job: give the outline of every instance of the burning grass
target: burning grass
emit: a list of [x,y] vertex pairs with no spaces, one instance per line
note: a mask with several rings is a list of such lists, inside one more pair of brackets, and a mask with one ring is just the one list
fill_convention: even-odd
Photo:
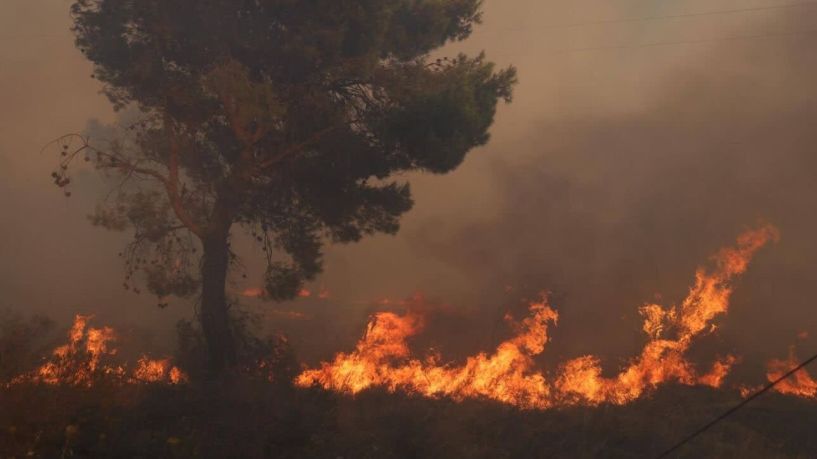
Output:
[[[406,340],[422,332],[428,317],[412,307],[403,315],[387,312],[376,313],[355,349],[313,369],[301,369],[284,337],[259,340],[246,328],[246,320],[237,319],[234,326],[243,360],[236,372],[216,381],[202,377],[202,340],[190,323],[180,323],[178,356],[156,359],[143,356],[128,364],[119,358],[116,332],[110,326],[94,327],[90,316],[77,315],[64,343],[53,348],[44,360],[34,361],[33,337],[48,327],[48,321],[3,317],[0,330],[0,457],[79,457],[90,456],[177,457],[638,457],[653,456],[740,400],[738,391],[722,389],[736,356],[717,358],[702,370],[685,355],[695,339],[716,329],[713,320],[727,312],[735,279],[747,269],[751,257],[778,234],[771,226],[741,234],[734,246],[717,252],[708,268],[699,269],[685,299],[677,306],[644,305],[640,310],[647,339],[642,351],[614,376],[603,376],[599,358],[589,355],[567,361],[548,373],[535,367],[535,357],[544,352],[549,341],[548,329],[557,324],[560,315],[544,300],[530,304],[529,316],[518,322],[507,318],[516,333],[491,352],[477,353],[460,365],[444,364],[436,353],[425,359],[415,358]],[[806,370],[776,387],[779,393],[763,398],[680,451],[690,457],[817,457],[817,442],[812,431],[817,418],[817,383]],[[798,364],[793,349],[787,359],[769,361],[767,379],[772,380]]]
[[615,376],[603,377],[600,359],[589,354],[563,363],[552,376],[534,368],[534,358],[544,351],[549,340],[547,329],[557,323],[559,314],[545,301],[531,303],[528,317],[517,323],[509,319],[518,331],[515,336],[503,342],[491,353],[480,353],[467,359],[463,366],[441,364],[437,358],[421,360],[412,356],[406,339],[422,331],[424,318],[411,310],[402,316],[391,313],[374,314],[365,334],[352,353],[339,353],[332,362],[325,362],[318,368],[305,371],[297,377],[296,384],[302,387],[314,385],[338,392],[354,394],[370,387],[383,387],[392,392],[400,391],[433,398],[448,397],[459,401],[470,398],[484,398],[527,409],[544,409],[573,405],[628,404],[663,384],[674,382],[690,386],[699,385],[720,388],[737,358],[726,356],[715,360],[707,370],[701,371],[685,356],[695,339],[716,329],[713,319],[727,312],[735,278],[745,272],[753,255],[769,242],[779,237],[775,227],[763,226],[738,236],[735,246],[722,249],[712,257],[712,267],[697,269],[694,283],[680,305],[667,308],[651,303],[640,308],[647,340],[641,353]]
[[35,369],[14,377],[8,382],[7,386],[27,384],[69,385],[91,387],[101,379],[123,383],[162,383],[179,384],[187,381],[187,375],[171,363],[171,358],[154,360],[143,355],[136,363],[135,369],[128,371],[125,366],[111,362],[111,357],[116,355],[118,351],[114,345],[116,334],[112,327],[95,328],[88,325],[93,316],[77,315],[68,334],[68,342],[54,349],[49,358]]
[[[804,368],[778,384],[775,388],[779,393],[800,397],[817,399],[817,381],[811,375],[808,370]],[[770,360],[767,365],[768,369],[767,378],[770,382],[778,379],[793,368],[797,367],[800,361],[797,357],[795,348],[791,346],[788,358],[783,360],[777,359]]]

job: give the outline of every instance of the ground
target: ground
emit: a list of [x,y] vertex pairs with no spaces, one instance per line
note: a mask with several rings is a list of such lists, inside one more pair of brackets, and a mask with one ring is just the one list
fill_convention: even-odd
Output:
[[[302,390],[248,378],[235,378],[227,382],[193,383],[183,386],[98,384],[93,389],[24,385],[0,391],[0,457],[193,457],[431,458],[596,457],[653,457],[740,400],[736,393],[669,385],[647,398],[627,406],[580,407],[547,411],[525,411],[486,401],[433,400],[375,390],[348,397],[315,389]],[[812,431],[817,419],[817,403],[771,393],[685,446],[676,457],[817,457],[817,440]]]

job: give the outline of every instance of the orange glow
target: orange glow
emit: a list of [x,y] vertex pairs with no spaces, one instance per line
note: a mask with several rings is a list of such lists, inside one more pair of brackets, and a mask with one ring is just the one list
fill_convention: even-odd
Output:
[[175,384],[187,381],[187,376],[180,370],[170,364],[170,360],[151,360],[144,356],[137,362],[137,367],[133,372],[132,377],[128,377],[125,367],[110,362],[111,357],[117,354],[117,349],[112,346],[116,339],[116,335],[112,327],[94,328],[87,326],[92,316],[77,315],[68,334],[68,343],[58,347],[52,352],[51,358],[34,371],[12,379],[11,384],[18,384],[28,382],[56,385],[60,384],[90,387],[98,380],[106,379],[124,382],[169,382]]
[[745,272],[753,254],[771,240],[777,240],[779,236],[775,228],[768,226],[744,233],[738,239],[735,247],[721,249],[713,258],[714,270],[699,268],[696,273],[694,284],[681,304],[667,309],[655,304],[643,306],[640,311],[644,319],[643,329],[649,338],[641,354],[616,376],[612,378],[602,378],[598,359],[594,357],[581,357],[565,364],[557,384],[560,392],[570,401],[594,404],[605,402],[621,404],[635,400],[648,390],[668,381],[675,381],[689,385],[706,385],[719,388],[735,359],[731,356],[716,362],[709,373],[701,375],[684,356],[696,337],[714,330],[713,319],[727,311],[732,290],[731,283],[735,277]]
[[265,290],[261,288],[247,288],[241,292],[241,296],[248,298],[263,298],[266,294]]
[[[641,353],[613,377],[603,377],[599,358],[589,355],[573,359],[559,366],[552,378],[534,368],[533,358],[543,352],[549,340],[548,327],[557,323],[559,314],[544,299],[529,306],[530,315],[519,324],[516,336],[502,343],[491,353],[480,353],[467,359],[463,366],[441,365],[436,356],[422,360],[412,357],[406,339],[422,331],[424,318],[411,310],[403,316],[388,312],[377,313],[371,318],[367,331],[352,353],[339,353],[332,362],[324,362],[319,368],[306,370],[295,379],[296,385],[303,387],[317,385],[326,389],[353,394],[374,386],[435,398],[448,397],[458,400],[469,398],[486,398],[525,408],[545,408],[577,404],[597,405],[602,403],[625,404],[636,399],[665,382],[674,381],[684,384],[720,387],[737,358],[730,356],[717,360],[709,371],[701,372],[684,357],[695,337],[714,331],[713,319],[727,311],[734,279],[745,271],[753,254],[770,241],[778,238],[778,231],[769,225],[740,235],[735,247],[721,249],[713,258],[713,268],[698,268],[693,285],[680,305],[667,308],[650,303],[640,309],[647,341]],[[382,301],[381,305],[392,305],[392,301]]]
[[187,376],[179,369],[171,364],[170,359],[152,360],[146,356],[142,356],[137,363],[137,367],[133,373],[133,378],[138,381],[151,383],[166,382],[173,384],[179,384],[187,381]]
[[[322,288],[316,295],[310,290],[305,288],[298,291],[297,297],[304,298],[317,297],[318,299],[325,300],[330,298],[330,294],[328,290]],[[251,287],[243,290],[240,294],[243,297],[248,298],[263,299],[267,297],[267,293],[263,288]]]
[[268,313],[273,316],[280,318],[294,320],[311,320],[313,317],[310,315],[300,312],[295,311],[279,310],[269,310]]
[[116,349],[109,346],[115,339],[115,333],[109,326],[100,329],[87,327],[91,316],[77,315],[68,334],[69,343],[55,348],[50,359],[30,374],[17,377],[11,383],[18,383],[28,381],[54,385],[59,384],[65,384],[83,386],[91,386],[96,378],[103,377],[108,375],[119,376],[124,375],[124,368],[117,366],[100,365],[103,357],[115,355]]
[[[817,398],[817,382],[805,368],[798,371],[776,385],[773,390],[783,394],[809,398]],[[792,345],[790,349],[788,358],[785,360],[774,359],[767,363],[767,378],[770,382],[779,378],[789,371],[798,366],[800,363],[796,355],[795,349]]]

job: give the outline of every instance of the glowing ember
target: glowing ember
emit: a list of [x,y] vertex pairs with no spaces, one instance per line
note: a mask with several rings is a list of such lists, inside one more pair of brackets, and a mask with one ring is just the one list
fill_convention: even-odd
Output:
[[432,397],[450,397],[456,400],[467,398],[487,398],[526,408],[544,408],[572,404],[629,403],[664,382],[675,381],[685,384],[720,387],[736,359],[731,356],[716,361],[708,372],[701,373],[684,357],[695,337],[713,331],[712,319],[727,311],[733,280],[747,269],[749,261],[756,251],[779,236],[775,228],[767,226],[741,234],[735,247],[722,249],[713,258],[713,270],[699,269],[688,295],[680,305],[668,308],[653,304],[640,308],[648,340],[642,352],[615,377],[603,377],[599,358],[592,356],[584,356],[567,362],[560,366],[555,378],[549,380],[542,372],[533,370],[533,357],[543,352],[548,340],[548,325],[557,323],[558,315],[544,300],[530,305],[530,316],[521,322],[517,336],[500,344],[492,354],[481,353],[468,359],[463,366],[440,365],[436,357],[422,361],[412,357],[405,340],[422,330],[423,318],[412,312],[402,316],[391,313],[376,313],[354,352],[338,354],[333,362],[305,371],[296,378],[295,384],[302,387],[317,385],[329,390],[353,394],[374,386]]
[[151,383],[166,382],[173,384],[178,384],[187,382],[188,378],[181,370],[171,364],[170,359],[155,360],[151,360],[146,356],[142,356],[137,363],[137,367],[133,373],[133,378],[138,381]]
[[[321,300],[325,300],[330,298],[330,294],[328,290],[324,289],[319,290],[317,294],[314,293],[310,290],[305,288],[297,291],[297,298],[317,298]],[[241,296],[246,298],[263,299],[267,299],[268,295],[265,289],[254,287],[247,288],[240,292]]]
[[[817,398],[817,382],[805,368],[798,371],[775,386],[774,390],[783,394],[809,398]],[[799,365],[799,361],[796,356],[795,348],[792,345],[787,360],[771,360],[767,365],[768,370],[767,374],[767,378],[770,382],[776,380],[786,373]]]
[[187,381],[187,376],[180,370],[170,364],[170,360],[151,360],[143,356],[138,362],[137,367],[130,378],[126,376],[127,372],[124,367],[107,362],[117,351],[111,344],[117,339],[114,331],[111,327],[95,328],[89,327],[88,323],[92,316],[77,315],[68,334],[69,343],[55,348],[50,359],[33,372],[14,378],[10,384],[18,384],[28,382],[56,385],[61,384],[90,387],[97,381],[105,378],[122,382],[166,382],[177,384]]
[[266,294],[265,290],[260,288],[247,288],[241,292],[241,296],[249,298],[263,298]]

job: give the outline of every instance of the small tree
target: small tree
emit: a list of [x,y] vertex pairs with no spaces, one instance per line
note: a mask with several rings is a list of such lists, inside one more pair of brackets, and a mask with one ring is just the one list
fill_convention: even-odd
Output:
[[126,251],[126,289],[141,281],[158,297],[201,295],[199,317],[214,373],[236,362],[229,322],[225,284],[234,256],[230,248],[231,231],[238,225],[249,230],[267,256],[266,291],[271,300],[293,299],[304,283],[320,273],[323,243],[356,241],[369,234],[397,232],[399,217],[412,206],[408,184],[396,181],[395,174],[408,171],[449,172],[459,165],[468,151],[487,142],[498,100],[510,101],[515,69],[498,70],[482,56],[432,59],[429,54],[449,41],[465,39],[480,19],[480,0],[77,0],[71,7],[77,46],[95,65],[94,77],[104,83],[104,90],[116,109],[137,106],[141,117],[127,129],[130,134],[102,147],[81,134],[61,137],[63,159],[53,177],[57,186],[68,187],[70,165],[81,157],[118,181],[116,189],[91,218],[93,223],[114,230],[134,229],[134,239]]

